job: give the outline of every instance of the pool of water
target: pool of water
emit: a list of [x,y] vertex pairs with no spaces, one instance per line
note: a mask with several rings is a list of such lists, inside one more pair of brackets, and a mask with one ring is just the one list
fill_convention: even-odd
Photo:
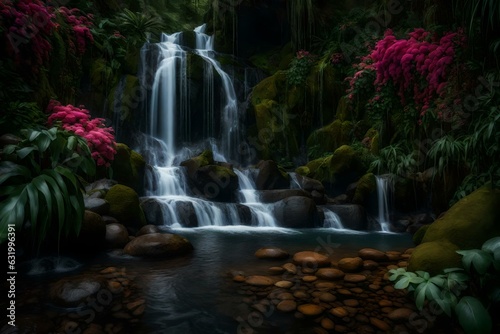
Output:
[[357,250],[364,247],[371,247],[383,250],[401,250],[412,247],[411,236],[407,234],[367,233],[321,229],[296,230],[269,228],[222,227],[217,228],[176,229],[174,232],[184,236],[190,240],[195,250],[189,255],[178,258],[163,260],[149,260],[133,258],[111,252],[97,261],[99,265],[125,266],[129,273],[136,275],[136,281],[142,288],[147,301],[147,307],[138,333],[175,333],[194,334],[217,333],[238,333],[238,319],[247,316],[243,313],[239,314],[239,307],[243,297],[237,294],[238,284],[232,281],[230,273],[234,271],[242,271],[248,274],[264,274],[270,266],[283,264],[288,260],[258,260],[253,254],[259,247],[272,246],[283,248],[291,253],[302,250],[314,250],[328,254],[334,259],[356,254]]

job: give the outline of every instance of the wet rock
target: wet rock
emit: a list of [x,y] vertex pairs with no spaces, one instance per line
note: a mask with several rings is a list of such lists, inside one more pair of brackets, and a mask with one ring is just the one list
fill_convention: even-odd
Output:
[[303,277],[302,276],[302,280],[305,282],[313,282],[317,280],[318,278],[316,276],[308,275]]
[[363,269],[366,270],[373,270],[377,269],[379,265],[376,261],[370,260],[366,260],[364,261],[363,262]]
[[274,205],[274,215],[280,227],[299,228],[309,228],[317,226],[319,222],[319,216],[315,202],[311,198],[299,196],[292,196],[278,202]]
[[316,272],[316,276],[322,279],[330,280],[334,280],[343,278],[345,274],[344,272],[338,269],[334,268],[321,268]]
[[287,273],[295,275],[296,273],[297,275],[297,267],[292,263],[287,263],[283,265],[282,268],[286,270]]
[[268,269],[270,274],[273,275],[280,275],[285,272],[285,269],[281,267],[271,267]]
[[258,192],[259,198],[262,203],[274,203],[285,199],[291,197],[295,196],[306,197],[311,198],[311,194],[310,194],[304,190],[300,189],[280,189],[278,190],[262,190]]
[[269,286],[274,285],[275,281],[275,280],[271,278],[266,276],[255,275],[253,276],[248,276],[245,281],[247,284],[255,286]]
[[375,327],[382,331],[386,332],[390,330],[391,328],[386,322],[377,318],[373,317],[370,318],[370,323]]
[[297,310],[305,316],[314,317],[321,315],[323,313],[324,309],[323,307],[313,304],[305,304],[298,306]]
[[328,257],[319,253],[310,251],[297,252],[299,253],[294,254],[293,259],[294,263],[306,267],[325,267],[330,265],[330,261]]
[[279,281],[274,284],[274,285],[280,288],[289,288],[293,286],[294,284],[293,282],[287,281]]
[[324,292],[326,293],[322,293],[319,297],[320,301],[326,302],[328,303],[332,302],[336,300],[336,296],[328,292]]
[[282,249],[274,247],[265,247],[259,249],[255,252],[255,256],[260,259],[284,259],[289,257],[289,253]]
[[402,323],[403,322],[407,322],[410,317],[415,311],[412,310],[408,308],[399,308],[394,310],[388,314],[388,318],[393,321]]
[[154,198],[146,198],[141,200],[140,205],[144,213],[145,219],[147,224],[161,226],[167,223],[164,218],[162,208],[163,204]]
[[378,262],[388,261],[388,257],[387,256],[384,252],[371,248],[364,248],[360,250],[359,249],[358,256],[364,260],[372,260]]
[[344,280],[345,282],[354,283],[359,283],[364,281],[367,279],[365,275],[355,274],[347,274],[344,276]]
[[259,190],[287,189],[289,188],[290,184],[290,178],[287,172],[275,162],[270,160],[259,162],[258,167],[259,171],[256,180],[256,188]]
[[291,312],[296,310],[297,306],[296,302],[292,300],[284,300],[277,304],[277,309],[282,312]]
[[86,302],[89,297],[97,296],[98,292],[106,288],[106,280],[100,276],[86,275],[79,276],[62,279],[52,284],[49,289],[49,297],[52,302],[63,307],[70,307],[79,305],[81,303]]
[[326,317],[321,320],[321,325],[324,329],[329,330],[330,330],[334,329],[335,325],[333,321]]
[[101,198],[86,198],[84,201],[85,209],[91,211],[100,215],[104,215],[108,214],[110,206],[108,202],[105,200]]
[[366,213],[362,205],[348,204],[343,205],[324,205],[325,209],[335,212],[341,220],[344,228],[358,230],[366,230],[368,226]]
[[108,247],[113,248],[121,248],[125,246],[129,241],[129,235],[127,229],[122,224],[116,223],[106,224],[106,237],[105,237]]
[[347,257],[340,260],[337,265],[339,269],[345,272],[355,272],[360,271],[363,267],[363,260],[359,257]]
[[143,235],[157,233],[161,233],[161,229],[154,225],[149,224],[144,226],[136,233],[136,235],[134,236],[138,237]]
[[154,233],[140,236],[131,241],[125,246],[124,251],[126,254],[134,256],[155,257],[168,257],[185,254],[191,251],[193,247],[187,239],[178,235],[163,233],[165,234],[158,233]]
[[331,308],[330,313],[334,316],[339,318],[343,318],[349,316],[349,314],[347,310],[343,307],[336,307],[332,309]]

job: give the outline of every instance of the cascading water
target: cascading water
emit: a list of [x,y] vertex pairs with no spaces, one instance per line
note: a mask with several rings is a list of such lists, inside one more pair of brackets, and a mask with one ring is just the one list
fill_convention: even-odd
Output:
[[390,232],[389,206],[388,204],[389,190],[390,183],[388,178],[376,176],[377,193],[378,209],[378,223],[380,224],[380,228],[382,232]]
[[340,218],[336,213],[330,210],[326,209],[324,210],[323,211],[324,215],[325,219],[324,217],[323,227],[326,228],[340,229],[344,229],[344,227]]
[[[183,45],[183,33],[163,35],[161,43],[156,44],[158,52],[157,67],[154,77],[148,111],[149,117],[147,133],[152,139],[145,141],[150,143],[144,150],[148,152],[150,163],[154,168],[148,173],[146,195],[160,205],[164,223],[173,227],[217,226],[241,224],[242,219],[243,206],[248,207],[251,215],[249,225],[275,227],[276,223],[270,205],[260,203],[256,195],[255,184],[247,173],[236,170],[240,184],[241,203],[224,203],[212,202],[195,197],[190,191],[182,168],[175,166],[176,162],[192,156],[192,151],[185,147],[181,149],[180,138],[190,142],[191,120],[191,109],[188,95],[190,91],[187,75],[189,64],[188,57],[197,56],[204,62],[203,89],[203,109],[199,117],[203,118],[202,138],[214,137],[219,122],[222,146],[218,147],[216,139],[209,139],[208,144],[216,161],[225,162],[230,158],[234,158],[240,136],[238,109],[238,102],[231,78],[221,67],[215,57],[213,37],[205,34],[205,24],[194,30],[196,43],[195,50]],[[216,111],[215,82],[214,73],[220,78],[220,90],[223,96],[220,102],[220,112]],[[216,120],[216,115],[220,115],[220,120]]]

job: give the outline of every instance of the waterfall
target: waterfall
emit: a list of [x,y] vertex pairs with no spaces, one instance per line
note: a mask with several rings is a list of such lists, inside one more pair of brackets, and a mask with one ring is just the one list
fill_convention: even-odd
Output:
[[339,216],[334,212],[328,209],[323,210],[324,214],[324,218],[323,227],[326,228],[341,229],[345,229]]
[[380,230],[383,232],[390,232],[390,228],[389,209],[388,201],[390,185],[390,182],[388,178],[376,176],[377,193],[378,209],[378,216],[377,220],[380,225]]

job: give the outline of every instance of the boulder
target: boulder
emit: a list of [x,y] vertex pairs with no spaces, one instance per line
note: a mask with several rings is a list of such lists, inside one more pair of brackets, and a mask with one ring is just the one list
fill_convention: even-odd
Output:
[[102,290],[107,288],[107,283],[105,279],[99,276],[89,275],[81,275],[76,277],[64,278],[52,284],[49,288],[49,299],[56,305],[63,307],[74,307],[86,302],[92,297],[96,296]]
[[422,240],[422,244],[433,241],[440,242],[446,240],[462,249],[480,248],[485,241],[496,236],[500,236],[500,189],[493,189],[488,185],[480,188],[469,195],[463,198],[450,208],[444,215],[429,226]]
[[252,276],[248,276],[245,280],[245,283],[255,286],[271,286],[275,284],[275,279],[267,276],[263,276],[256,275]]
[[274,247],[264,247],[259,249],[255,252],[255,256],[260,259],[285,259],[289,257],[289,253],[282,249]]
[[372,260],[377,262],[381,262],[388,261],[389,259],[387,255],[383,252],[379,250],[371,248],[364,248],[358,251],[358,256],[364,260]]
[[319,181],[315,179],[305,176],[298,174],[295,175],[296,180],[300,187],[302,189],[308,192],[311,192],[316,191],[323,194],[325,193],[325,188],[323,184]]
[[106,225],[103,220],[101,216],[93,212],[86,210],[84,214],[84,219],[83,219],[80,231],[77,237],[71,237],[64,243],[71,249],[79,250],[84,249],[90,251],[96,251],[101,248],[104,247],[106,234]]
[[365,205],[368,203],[368,199],[371,194],[375,192],[377,187],[376,183],[376,179],[373,173],[369,173],[362,176],[359,180],[356,185],[355,191],[352,199],[352,203],[356,204]]
[[462,268],[461,256],[455,251],[460,250],[458,246],[444,239],[443,240],[437,241],[426,242],[419,245],[415,248],[410,258],[408,265],[408,271],[414,272],[419,270],[428,272],[432,275],[436,275],[442,273],[445,268]]
[[318,157],[318,153],[329,152],[334,152],[337,148],[350,142],[350,136],[353,126],[352,122],[348,121],[343,121],[338,119],[325,126],[312,132],[307,140],[308,156],[314,159]]
[[108,179],[100,179],[90,184],[85,187],[85,191],[88,195],[93,197],[104,198],[106,194],[114,185],[118,184],[117,181]]
[[276,219],[281,227],[298,228],[305,228],[314,227],[319,224],[319,217],[315,202],[311,198],[298,196],[292,196],[276,203],[274,207],[274,215]]
[[193,247],[187,239],[178,235],[165,233],[166,234],[158,233],[154,233],[150,234],[147,234],[136,237],[125,246],[124,251],[126,254],[134,256],[151,257],[166,258],[179,255],[183,255],[192,251]]
[[189,201],[176,201],[172,204],[177,214],[178,219],[180,224],[184,227],[198,227],[198,220],[193,203]]
[[106,242],[109,248],[121,248],[126,245],[129,241],[129,235],[127,229],[122,224],[113,223],[106,225]]
[[96,213],[100,215],[104,215],[108,214],[110,206],[108,202],[105,200],[101,198],[87,198],[85,200],[84,199],[85,209]]
[[128,227],[140,228],[146,224],[146,220],[139,202],[138,194],[132,188],[118,184],[111,188],[106,195],[105,199],[110,205],[109,214],[117,219],[122,224]]
[[146,224],[156,225],[158,226],[165,225],[169,222],[166,222],[163,213],[162,208],[163,204],[154,198],[141,198],[140,205],[144,213]]
[[304,190],[300,189],[280,189],[278,190],[264,190],[258,192],[259,198],[262,203],[274,203],[289,197],[296,196],[308,197],[311,198],[311,194]]
[[271,160],[261,161],[257,167],[259,170],[256,180],[256,189],[261,190],[289,189],[290,183],[290,178],[287,172],[275,162]]
[[325,205],[324,208],[330,210],[338,215],[342,223],[344,228],[348,229],[359,230],[367,230],[367,218],[366,213],[362,205],[348,204],[344,204],[342,205]]
[[355,272],[359,271],[363,269],[363,259],[359,257],[355,257],[351,258],[352,257],[345,257],[347,258],[343,258],[339,261],[337,265],[339,269],[345,272]]

